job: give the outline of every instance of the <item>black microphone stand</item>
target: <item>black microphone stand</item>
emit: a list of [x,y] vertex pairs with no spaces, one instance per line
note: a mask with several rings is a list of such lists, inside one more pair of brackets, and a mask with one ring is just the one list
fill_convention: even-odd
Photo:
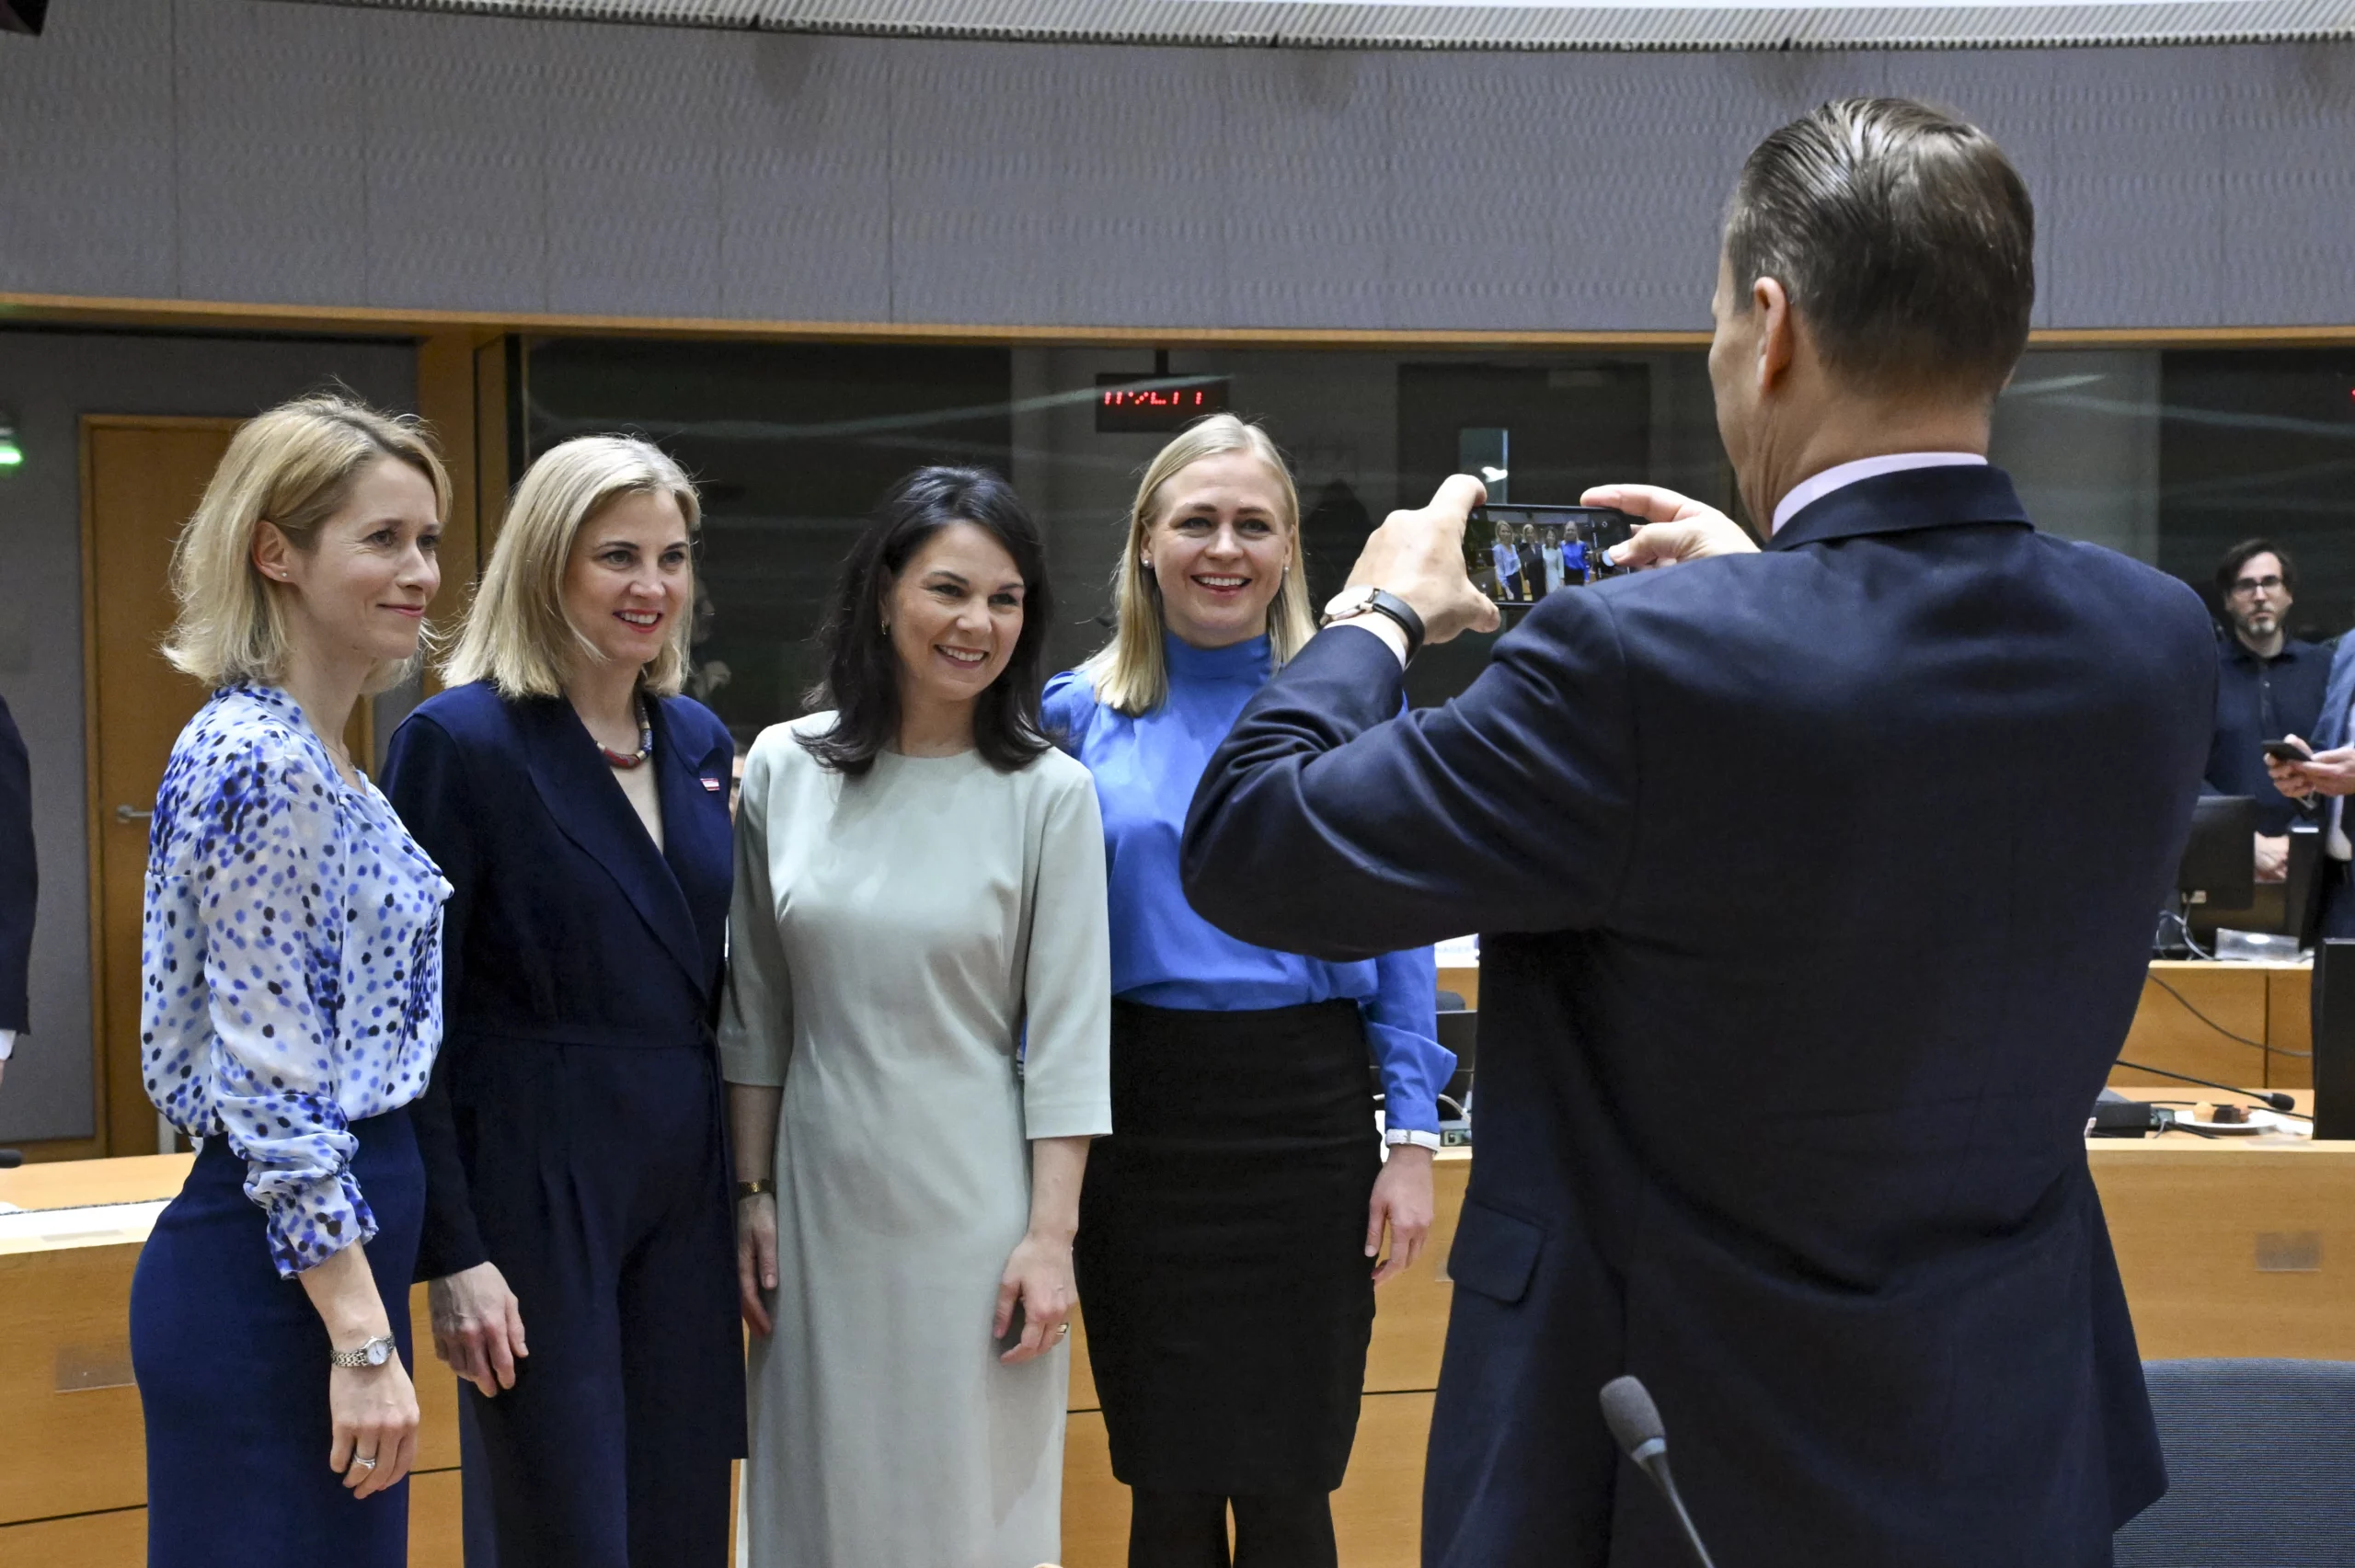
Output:
[[2115,1065],[2131,1070],[2145,1072],[2184,1082],[2252,1098],[2273,1110],[2308,1120],[2313,1118],[2294,1110],[2295,1101],[2292,1095],[2281,1092],[2253,1091],[2167,1070],[2128,1061],[2121,1059]]

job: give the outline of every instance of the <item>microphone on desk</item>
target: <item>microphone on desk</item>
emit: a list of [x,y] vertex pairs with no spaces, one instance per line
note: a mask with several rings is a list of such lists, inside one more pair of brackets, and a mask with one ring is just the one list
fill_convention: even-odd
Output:
[[1633,1375],[1624,1375],[1605,1384],[1599,1393],[1604,1419],[1622,1450],[1651,1480],[1671,1505],[1697,1561],[1705,1568],[1715,1566],[1683,1502],[1669,1470],[1664,1425],[1643,1382]]
[[2294,1098],[2287,1093],[2253,1091],[2171,1070],[2131,1062],[2120,1059],[2114,1065],[2131,1070],[2152,1073],[2165,1078],[2252,1098],[2278,1112],[2296,1114]]

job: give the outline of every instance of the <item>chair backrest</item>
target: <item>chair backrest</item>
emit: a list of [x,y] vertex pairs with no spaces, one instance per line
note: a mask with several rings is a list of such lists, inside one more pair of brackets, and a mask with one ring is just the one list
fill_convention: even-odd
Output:
[[2355,1563],[2355,1363],[2271,1359],[2197,1359],[2147,1362],[2144,1368],[2171,1483],[2165,1496],[2116,1533],[2114,1547],[2117,1568],[2341,1568]]

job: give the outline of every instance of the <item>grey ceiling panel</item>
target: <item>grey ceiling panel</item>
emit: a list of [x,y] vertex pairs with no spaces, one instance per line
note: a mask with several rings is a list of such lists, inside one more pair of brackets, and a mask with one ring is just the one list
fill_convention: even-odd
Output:
[[1042,319],[1031,311],[1065,308],[1063,285],[1071,264],[1060,164],[1065,151],[1059,105],[1063,73],[1072,68],[1062,51],[1009,62],[1001,50],[924,42],[890,51],[890,200],[893,306],[896,319],[1011,324]]
[[[1056,182],[1061,205],[1054,237],[1032,246],[1033,258],[1059,273],[1060,296],[1071,322],[1090,325],[1123,325],[1140,321],[1212,323],[1225,318],[1232,302],[1228,224],[1235,207],[1237,146],[1225,113],[1223,62],[1198,51],[1155,59],[1157,51],[1064,51],[1069,63],[1057,81],[1053,104],[1036,98],[1034,106],[1052,119],[1063,155]],[[1008,58],[1040,52],[1009,45],[998,52]]]
[[1227,152],[1225,292],[1231,324],[1247,326],[1291,321],[1319,327],[1366,328],[1400,319],[1390,296],[1396,212],[1392,58],[1374,53],[1321,55],[1263,51],[1235,53],[1219,73]]
[[516,17],[989,40],[1298,47],[1525,50],[1812,50],[2261,41],[2355,38],[2355,0],[2113,0],[2109,3],[1934,5],[1894,0],[1880,5],[1367,4],[1348,0],[335,0],[345,4],[471,12]]
[[1988,125],[2025,171],[2039,206],[2040,326],[2137,327],[2355,322],[2346,267],[2355,220],[2355,44],[2159,50],[1580,53],[1054,47],[604,26],[229,0],[113,0],[64,7],[44,39],[0,38],[0,291],[517,313],[1066,326],[1663,329],[1702,326],[1721,208],[1741,158],[1762,133],[1830,96],[1894,90],[1942,99]]
[[0,34],[0,289],[135,298],[173,295],[178,287],[172,150],[171,0],[121,0],[115,5],[59,6],[42,40]]
[[2224,302],[2234,292],[2223,266],[2224,190],[2220,163],[2223,106],[2230,86],[2213,54],[2125,49],[2090,52],[2070,61],[2051,106],[2054,143],[2052,176],[2038,196],[2040,223],[2050,230],[2053,259],[2047,280],[2054,322],[2080,327],[2212,326],[2224,320]]
[[573,25],[544,35],[549,309],[563,314],[701,317],[719,315],[720,149],[725,136],[714,94],[715,55],[732,42],[714,35],[688,35],[677,40],[688,47],[648,47],[645,35],[627,29]]
[[719,122],[718,314],[776,320],[891,320],[889,61],[882,53],[850,40],[809,37],[753,36],[729,40],[716,55],[712,88]]
[[182,291],[196,298],[307,304],[340,303],[372,298],[367,264],[367,156],[364,143],[362,39],[378,22],[356,12],[236,0],[177,0],[175,97]]
[[2054,210],[2049,206],[2055,173],[2053,109],[2060,57],[2044,52],[1904,52],[1888,55],[1885,91],[1918,97],[1959,113],[1994,137],[2019,171],[2038,206],[2037,269],[2039,288],[2035,325],[2051,326]]
[[546,311],[548,307],[546,128],[549,115],[541,52],[482,46],[496,41],[473,36],[495,21],[406,16],[371,29],[366,41],[365,95],[368,150],[368,258],[373,304],[400,308]]
[[2355,50],[2300,47],[2225,51],[2228,63],[2222,109],[2223,271],[2226,305],[2236,317],[2294,325],[2341,325],[2355,320],[2355,138],[2350,138],[2349,108],[2355,105]]
[[[1656,78],[1663,59],[1622,63],[1636,70],[1597,71],[1591,58],[1522,57],[1447,56],[1422,61],[1395,77],[1394,132],[1401,155],[1395,160],[1393,309],[1440,327],[1503,326],[1538,330],[1575,320],[1620,321],[1642,316],[1645,269],[1624,265],[1633,244],[1671,252],[1683,247],[1691,202],[1641,189],[1633,143],[1646,132],[1623,111]],[[1682,257],[1688,284],[1698,259]]]

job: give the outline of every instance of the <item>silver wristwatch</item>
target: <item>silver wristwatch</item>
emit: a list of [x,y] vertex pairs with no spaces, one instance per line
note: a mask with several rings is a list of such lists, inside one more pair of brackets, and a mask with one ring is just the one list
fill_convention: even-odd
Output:
[[397,1350],[396,1341],[389,1336],[376,1336],[352,1349],[331,1351],[331,1364],[339,1368],[362,1368],[380,1367],[394,1358]]

